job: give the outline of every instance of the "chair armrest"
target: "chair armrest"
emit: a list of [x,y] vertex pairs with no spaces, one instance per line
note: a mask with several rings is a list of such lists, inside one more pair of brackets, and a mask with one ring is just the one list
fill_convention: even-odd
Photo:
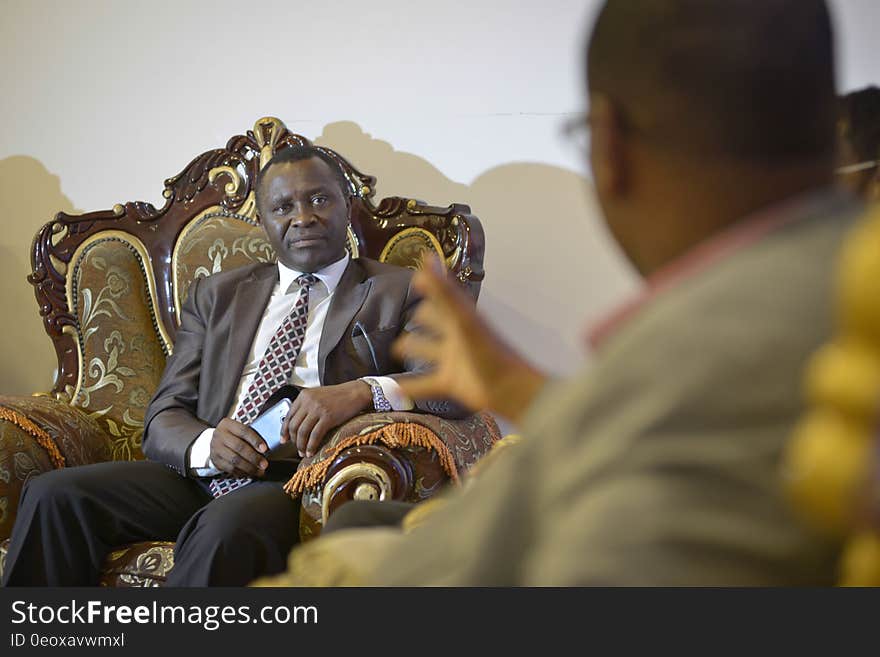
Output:
[[111,456],[110,439],[97,424],[80,410],[48,396],[21,397],[0,396],[0,540],[10,535],[23,485],[31,477],[53,469],[109,460]]
[[480,414],[457,420],[444,419],[433,415],[409,412],[386,412],[361,415],[338,427],[315,456],[303,460],[297,472],[286,485],[285,490],[292,495],[302,495],[302,510],[300,518],[300,533],[303,541],[317,536],[330,514],[341,505],[352,499],[398,500],[416,503],[431,497],[450,481],[458,483],[461,477],[500,437],[497,426],[489,414]]

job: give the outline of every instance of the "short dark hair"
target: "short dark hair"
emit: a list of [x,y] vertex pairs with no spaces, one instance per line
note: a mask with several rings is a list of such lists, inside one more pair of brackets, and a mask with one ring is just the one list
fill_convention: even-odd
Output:
[[291,145],[279,149],[262,169],[257,174],[254,187],[256,193],[260,188],[265,177],[270,169],[277,164],[290,163],[316,158],[320,159],[330,167],[344,196],[349,198],[352,194],[352,187],[339,162],[324,149],[311,145]]
[[620,111],[626,125],[669,147],[699,155],[770,161],[833,157],[836,101],[832,30],[825,0],[607,0],[601,9],[587,48],[587,74],[590,91],[605,94]]
[[848,141],[857,157],[863,161],[870,161],[880,158],[880,87],[870,86],[865,88],[851,92],[841,97],[839,101],[839,113],[841,136]]

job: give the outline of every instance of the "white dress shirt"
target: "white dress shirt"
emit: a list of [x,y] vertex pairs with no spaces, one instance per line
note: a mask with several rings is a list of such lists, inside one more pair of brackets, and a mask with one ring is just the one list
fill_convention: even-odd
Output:
[[[321,335],[333,295],[349,262],[349,257],[347,253],[343,258],[314,273],[319,280],[309,291],[309,305],[306,331],[301,349],[296,361],[289,383],[302,388],[317,387],[321,385],[318,369],[318,353]],[[264,353],[272,337],[286,316],[290,314],[299,295],[300,287],[295,280],[303,273],[289,268],[279,262],[279,281],[273,290],[256,333],[236,391],[235,400],[227,416],[234,417],[236,411],[242,403]],[[190,447],[189,464],[195,475],[205,477],[219,474],[210,459],[210,444],[215,428],[209,428],[202,432]],[[391,377],[371,377],[379,383],[386,398],[394,410],[409,410],[413,408],[413,402],[403,394],[398,384]],[[287,443],[273,453],[273,457],[296,454],[294,443]]]

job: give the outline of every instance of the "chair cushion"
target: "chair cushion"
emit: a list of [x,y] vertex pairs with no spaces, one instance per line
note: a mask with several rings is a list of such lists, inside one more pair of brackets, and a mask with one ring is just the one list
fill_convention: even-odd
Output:
[[256,262],[270,262],[275,260],[275,255],[261,227],[250,217],[238,214],[233,215],[215,207],[203,213],[186,225],[176,243],[172,255],[172,267],[175,295],[174,302],[178,315],[194,279],[223,271],[227,271]]
[[68,279],[69,296],[72,302],[71,310],[77,321],[77,340],[83,364],[77,388],[71,391],[72,404],[92,416],[112,439],[112,459],[117,460],[142,459],[141,443],[146,407],[164,369],[167,346],[160,337],[161,332],[148,283],[153,276],[147,272],[148,261],[135,239],[114,234],[107,236],[99,235],[87,241],[78,253]]

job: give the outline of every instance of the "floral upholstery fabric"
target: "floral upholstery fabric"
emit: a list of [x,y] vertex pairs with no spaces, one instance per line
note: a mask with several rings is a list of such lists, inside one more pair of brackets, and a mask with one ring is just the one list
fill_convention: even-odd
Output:
[[[110,460],[112,449],[110,438],[95,420],[68,404],[47,396],[22,397],[0,396],[0,408],[16,411],[25,417],[46,433],[63,458],[67,467]],[[48,452],[34,437],[10,420],[0,418],[0,538],[8,537],[11,531],[22,488],[28,478],[53,469],[54,465]]]
[[136,249],[127,242],[114,236],[97,240],[86,247],[73,267],[71,296],[74,301],[73,313],[78,320],[79,340],[83,365],[79,385],[72,403],[94,417],[112,438],[112,460],[142,459],[141,443],[143,431],[143,420],[147,405],[164,369],[165,356],[150,298],[144,264]]
[[[156,587],[163,586],[167,576],[174,564],[173,555],[174,543],[157,541],[130,544],[110,553],[105,562],[100,581],[100,586],[117,587]],[[0,541],[0,578],[5,566],[9,540]]]
[[230,270],[255,262],[271,262],[275,260],[275,254],[262,229],[252,218],[240,215],[231,215],[216,209],[207,212],[193,220],[184,230],[175,248],[172,260],[177,297],[175,301],[179,309],[185,299],[190,285],[195,278],[206,277],[214,273]]
[[156,587],[163,586],[167,576],[174,564],[174,542],[153,541],[130,544],[110,553],[105,562],[100,581],[100,586],[119,587]]

